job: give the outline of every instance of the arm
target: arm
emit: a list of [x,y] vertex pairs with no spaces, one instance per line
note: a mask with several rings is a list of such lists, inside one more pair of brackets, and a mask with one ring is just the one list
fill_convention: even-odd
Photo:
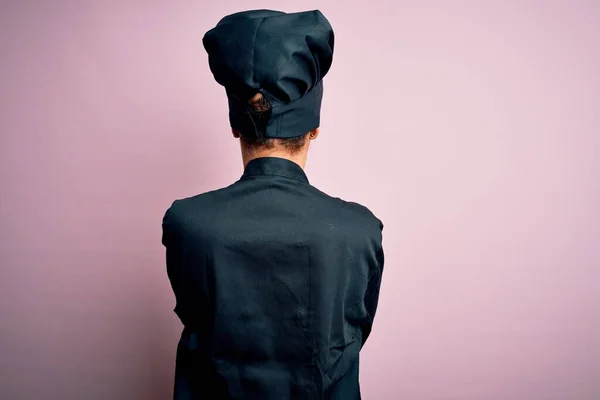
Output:
[[173,206],[166,211],[162,221],[162,243],[165,247],[166,251],[166,264],[167,274],[176,299],[175,313],[181,318],[180,312],[182,292],[180,271],[181,269],[181,245],[176,222],[173,213]]
[[189,214],[177,200],[166,212],[162,224],[162,242],[166,249],[166,265],[167,273],[176,301],[174,311],[184,326],[189,328],[196,327],[201,323],[205,324],[209,315],[209,291],[206,275],[205,259],[202,245],[189,236]]
[[[363,347],[372,330],[373,324],[377,309],[384,265],[384,253],[381,238],[378,242],[377,248],[368,280],[364,298],[364,304],[366,315],[360,327],[362,332],[362,339],[361,348]],[[383,230],[383,223],[380,222],[380,229]]]
[[[180,220],[176,217],[182,213],[176,213],[172,205],[164,215],[162,225],[162,243],[166,249],[166,263],[167,273],[176,301],[174,311],[184,326],[177,348],[176,359],[175,385],[178,391],[186,398],[202,396],[196,392],[200,387],[209,392],[214,391],[217,381],[206,353],[207,348],[204,344],[209,343],[204,336],[205,331],[197,329],[196,319],[201,313],[197,311],[203,308],[198,305],[198,287],[194,286],[195,278],[189,274],[189,270],[184,274],[186,262],[189,262],[189,256],[185,255],[185,240]],[[192,308],[195,312],[191,312]]]

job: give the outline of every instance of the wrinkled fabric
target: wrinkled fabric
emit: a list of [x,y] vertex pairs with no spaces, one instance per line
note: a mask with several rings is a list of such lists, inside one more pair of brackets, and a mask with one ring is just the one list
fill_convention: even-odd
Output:
[[383,223],[364,206],[329,196],[312,186],[299,165],[283,158],[266,157],[251,160],[238,181],[226,187],[174,202],[164,215],[162,241],[166,248],[167,273],[176,299],[175,312],[185,326],[177,348],[174,399],[259,399],[264,400],[309,399],[360,400],[359,373],[359,352],[370,334],[377,308],[384,261],[382,239]]
[[[249,10],[225,16],[203,36],[203,45],[208,55],[209,66],[216,81],[226,88],[229,105],[230,126],[242,132],[256,132],[259,136],[282,138],[299,136],[320,126],[320,112],[323,93],[323,79],[333,63],[334,33],[329,22],[319,10],[290,13],[272,10]],[[262,93],[272,106],[270,118],[262,125],[253,120],[247,112],[248,102],[257,92]]]

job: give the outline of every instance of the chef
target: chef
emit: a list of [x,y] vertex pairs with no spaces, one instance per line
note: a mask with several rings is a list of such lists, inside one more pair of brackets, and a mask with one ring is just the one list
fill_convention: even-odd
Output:
[[[251,10],[225,16],[202,38],[210,69],[216,81],[225,88],[232,136],[239,141],[244,169],[240,178],[228,186],[174,201],[163,216],[162,242],[166,248],[167,274],[176,299],[175,312],[184,326],[177,350],[174,399],[255,399],[259,400],[324,399],[355,400],[361,398],[359,382],[359,353],[371,332],[378,303],[384,260],[382,241],[383,223],[365,206],[328,195],[312,186],[304,170],[310,143],[318,137],[324,77],[333,65],[334,33],[328,20],[319,10],[291,13],[269,10]],[[344,132],[326,132],[341,138]]]

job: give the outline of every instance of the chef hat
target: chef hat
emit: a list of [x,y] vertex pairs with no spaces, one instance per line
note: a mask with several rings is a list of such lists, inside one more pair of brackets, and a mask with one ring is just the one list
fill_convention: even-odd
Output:
[[[216,81],[225,87],[229,103],[229,116],[231,127],[240,131],[260,137],[285,138],[300,136],[319,126],[323,85],[322,80],[331,67],[333,57],[334,35],[332,28],[325,16],[318,10],[294,13],[287,13],[270,10],[250,10],[229,15],[221,19],[216,26],[204,35],[203,44],[209,56],[209,65]],[[271,104],[271,112],[269,118],[256,118],[247,101],[259,92]]]

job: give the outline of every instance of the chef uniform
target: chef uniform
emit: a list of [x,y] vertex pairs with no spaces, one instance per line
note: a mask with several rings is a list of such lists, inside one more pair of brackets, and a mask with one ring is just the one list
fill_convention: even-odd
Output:
[[[303,169],[291,160],[275,157],[263,157],[250,160],[239,180],[226,187],[175,201],[163,216],[162,242],[166,248],[167,273],[176,299],[175,312],[185,327],[177,348],[174,399],[341,400],[360,400],[359,373],[359,352],[370,334],[377,306],[384,262],[382,243],[383,224],[367,207],[325,194],[310,184]],[[298,136],[318,127],[324,77],[332,63],[334,37],[329,21],[318,11],[289,13],[267,10],[251,10],[227,16],[205,35],[203,41],[214,78],[225,87],[229,103],[231,127],[240,131],[270,138],[285,138]],[[257,118],[248,108],[248,99],[260,91],[273,107],[268,118]]]

